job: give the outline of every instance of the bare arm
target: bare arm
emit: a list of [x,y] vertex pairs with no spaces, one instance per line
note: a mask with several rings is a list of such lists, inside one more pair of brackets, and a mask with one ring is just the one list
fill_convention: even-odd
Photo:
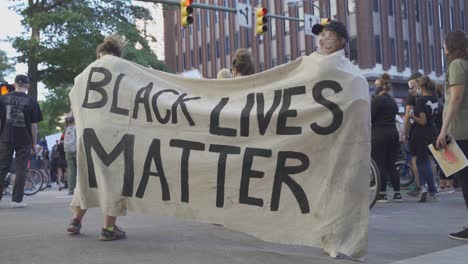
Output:
[[425,113],[420,113],[420,117],[414,116],[413,114],[412,118],[416,121],[415,122],[422,126],[425,126],[427,124],[427,120],[426,115]]
[[410,112],[412,108],[413,110],[413,106],[409,105],[408,104],[405,108],[405,114],[403,120],[404,118],[404,135],[405,137],[409,135],[410,121]]
[[32,140],[32,144],[33,150],[37,144],[37,138],[38,128],[37,123],[32,123],[31,126]]
[[449,102],[448,101],[447,113],[444,118],[443,123],[439,136],[437,140],[437,147],[445,147],[446,145],[445,139],[447,135],[448,128],[452,122],[457,112],[459,111],[461,102],[462,102],[464,93],[464,85],[455,85],[450,87],[452,96]]

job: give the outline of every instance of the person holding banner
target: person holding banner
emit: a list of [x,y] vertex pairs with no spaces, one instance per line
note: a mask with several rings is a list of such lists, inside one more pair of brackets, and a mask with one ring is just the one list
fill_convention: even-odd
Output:
[[247,76],[253,74],[254,72],[254,66],[252,57],[251,52],[247,49],[238,49],[235,54],[232,63],[232,75],[235,77]]
[[[103,241],[110,241],[115,240],[122,239],[126,237],[126,233],[121,228],[116,225],[117,216],[106,215],[104,217],[104,226],[101,231],[100,240]],[[105,38],[104,42],[98,46],[96,51],[97,59],[99,59],[104,56],[116,56],[120,57],[122,52],[122,47],[118,39],[114,37],[110,36]],[[67,229],[70,234],[75,235],[80,234],[82,220],[87,210],[73,204],[73,200],[71,206],[73,213],[73,217]],[[73,195],[80,195],[78,187]],[[74,200],[78,200],[80,199],[74,196]]]
[[393,98],[389,93],[391,89],[390,76],[384,73],[383,76],[375,81],[376,91],[376,95],[371,103],[372,140],[372,147],[371,155],[377,164],[382,177],[379,197],[377,202],[388,202],[386,189],[389,179],[392,184],[394,192],[393,200],[396,202],[403,202],[400,192],[400,183],[399,176],[397,172],[395,164],[398,156],[399,148],[399,137],[396,125],[395,117],[398,113],[398,106]]
[[[445,103],[444,107],[443,124],[436,143],[436,148],[445,148],[447,145],[447,139],[448,135],[454,138],[465,155],[468,156],[468,93],[466,90],[468,87],[468,37],[463,31],[455,31],[447,34],[444,45],[445,53],[448,59],[448,71],[446,75]],[[465,168],[459,172],[459,178],[466,206],[468,207],[468,167]],[[450,238],[458,240],[468,241],[468,229],[463,229],[462,231],[449,234]]]

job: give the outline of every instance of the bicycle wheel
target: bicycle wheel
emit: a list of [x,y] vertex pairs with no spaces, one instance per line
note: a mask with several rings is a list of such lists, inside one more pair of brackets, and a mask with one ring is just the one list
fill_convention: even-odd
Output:
[[43,183],[41,188],[40,191],[42,191],[46,189],[50,182],[50,178],[49,175],[45,169],[39,169],[38,171],[40,172],[42,177],[43,177]]
[[381,179],[379,170],[374,160],[372,159],[371,158],[370,178],[370,185],[369,200],[370,204],[369,206],[370,210],[375,204],[377,200],[379,192]]
[[400,181],[400,186],[403,187],[407,187],[411,185],[414,181],[415,179],[413,167],[408,163],[404,161],[397,161],[395,164]]
[[43,183],[43,178],[40,172],[34,169],[28,169],[26,176],[26,179],[24,189],[24,194],[28,196],[34,195],[35,194],[41,190]]

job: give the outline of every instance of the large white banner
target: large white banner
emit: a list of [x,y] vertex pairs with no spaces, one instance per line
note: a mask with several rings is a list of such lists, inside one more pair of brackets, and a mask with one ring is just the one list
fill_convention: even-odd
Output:
[[101,207],[104,213],[111,215],[125,215],[126,211],[148,212],[211,223],[219,223],[226,227],[245,232],[267,241],[318,246],[330,252],[339,252],[357,258],[363,258],[367,248],[368,206],[370,154],[370,110],[368,84],[340,51],[330,56],[315,54],[261,73],[236,79],[208,80],[186,78],[149,69],[113,56],[105,56],[90,65],[75,80],[75,85],[70,94],[78,134],[78,185],[72,204],[84,208]]

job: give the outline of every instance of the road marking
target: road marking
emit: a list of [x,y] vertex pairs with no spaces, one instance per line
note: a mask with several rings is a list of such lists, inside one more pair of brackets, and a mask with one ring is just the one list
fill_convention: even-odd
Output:
[[437,264],[441,263],[460,264],[466,264],[468,256],[468,245],[457,247],[431,253],[424,255],[395,262],[390,264]]

